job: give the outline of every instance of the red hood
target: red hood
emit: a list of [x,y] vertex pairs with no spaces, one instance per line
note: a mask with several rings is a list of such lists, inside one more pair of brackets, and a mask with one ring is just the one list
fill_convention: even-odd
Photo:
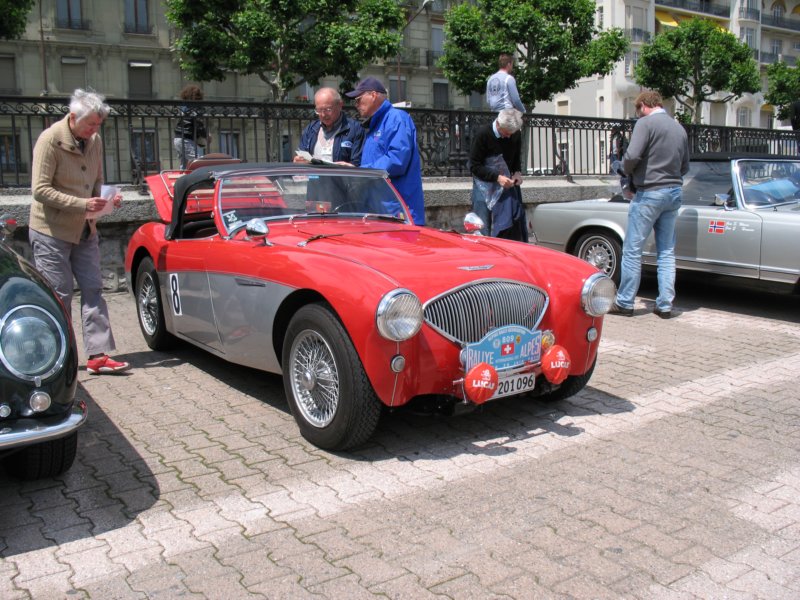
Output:
[[[478,236],[446,232],[424,227],[411,227],[369,220],[365,223],[357,222],[320,223],[307,221],[290,226],[281,224],[272,226],[268,239],[275,244],[295,247],[301,251],[327,255],[332,258],[356,262],[382,274],[400,286],[409,288],[419,294],[423,290],[435,294],[437,290],[446,290],[477,278],[510,279],[533,282],[547,288],[553,277],[547,259],[553,255],[553,251],[531,245]],[[567,268],[563,263],[565,256],[560,253],[559,273],[574,271],[574,276],[580,281],[597,270],[575,258]],[[436,265],[436,282],[431,281],[432,265]]]

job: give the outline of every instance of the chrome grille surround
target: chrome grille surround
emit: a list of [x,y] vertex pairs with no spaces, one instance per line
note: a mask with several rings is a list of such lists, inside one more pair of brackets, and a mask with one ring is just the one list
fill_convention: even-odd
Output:
[[515,324],[533,330],[537,328],[547,310],[549,303],[549,297],[545,291],[538,287],[511,280],[485,279],[471,282],[448,291],[427,301],[423,306],[425,323],[447,338],[463,346],[480,341],[488,332],[499,327]]

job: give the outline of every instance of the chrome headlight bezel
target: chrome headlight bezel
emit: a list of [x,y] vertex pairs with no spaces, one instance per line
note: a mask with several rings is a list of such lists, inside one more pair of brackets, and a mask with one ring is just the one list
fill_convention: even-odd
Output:
[[376,310],[376,326],[381,336],[392,341],[399,342],[409,339],[418,333],[423,323],[423,310],[422,305],[418,297],[408,289],[399,288],[389,292],[383,296]]
[[[0,322],[0,361],[11,374],[25,381],[38,381],[47,379],[62,368],[65,362],[68,347],[66,334],[62,325],[52,314],[40,306],[29,304],[14,307],[4,314]],[[41,365],[26,364],[8,350],[14,346],[14,340],[8,339],[9,335],[17,336],[21,339],[28,338],[49,347],[44,358],[38,361]],[[33,332],[34,326],[38,331]]]
[[616,297],[616,286],[611,278],[603,273],[598,272],[591,275],[584,283],[581,293],[581,305],[585,313],[593,317],[599,317],[607,314],[610,310]]

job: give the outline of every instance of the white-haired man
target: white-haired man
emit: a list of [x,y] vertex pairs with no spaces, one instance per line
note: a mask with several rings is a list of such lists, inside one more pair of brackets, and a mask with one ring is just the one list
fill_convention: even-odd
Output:
[[33,196],[29,224],[29,238],[36,267],[53,287],[70,314],[75,280],[80,290],[83,339],[87,360],[87,371],[92,374],[117,373],[129,369],[129,363],[114,360],[107,355],[115,346],[106,303],[102,296],[102,280],[98,237],[95,225],[96,216],[110,200],[119,206],[121,199],[105,200],[100,194],[103,177],[102,168],[103,146],[98,133],[110,110],[102,95],[77,88],[71,99],[68,115],[41,133],[34,147],[32,170],[32,188]]
[[486,226],[482,232],[497,237],[522,241],[528,241],[527,221],[519,187],[522,183],[521,166],[521,156],[522,140],[520,130],[522,126],[522,113],[514,108],[501,109],[493,122],[478,129],[471,144],[469,167],[473,177],[472,210],[483,219]]

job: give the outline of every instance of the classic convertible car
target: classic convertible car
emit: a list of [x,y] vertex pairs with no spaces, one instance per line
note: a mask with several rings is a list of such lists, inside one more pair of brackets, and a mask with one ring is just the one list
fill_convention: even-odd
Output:
[[[87,407],[83,401],[75,401],[78,365],[76,342],[70,320],[58,298],[34,267],[3,242],[0,246],[0,391],[0,458],[7,472],[22,479],[35,479],[55,476],[67,470],[72,464],[76,455],[78,434],[77,430],[87,419]],[[1,217],[0,229],[4,240],[17,224],[12,218]]]
[[360,445],[372,435],[383,407],[398,407],[417,399],[433,399],[440,404],[474,403],[512,395],[541,395],[555,400],[575,394],[586,385],[594,369],[603,321],[616,293],[612,280],[581,260],[534,246],[412,225],[406,206],[382,171],[337,166],[284,164],[207,165],[190,173],[166,172],[147,178],[162,222],[146,223],[132,235],[126,254],[126,275],[135,300],[142,333],[151,349],[164,349],[178,337],[233,363],[282,374],[290,409],[304,437],[319,448],[344,449]]
[[[776,158],[733,158],[726,156],[705,156],[690,163],[690,170],[684,181],[682,205],[676,225],[676,268],[739,278],[740,281],[790,290],[797,293],[800,288],[800,160]],[[571,253],[589,262],[619,283],[621,249],[627,223],[628,202],[617,195],[611,198],[539,205],[534,208],[531,220],[538,245]],[[655,238],[651,235],[644,249],[644,264],[655,265]]]

